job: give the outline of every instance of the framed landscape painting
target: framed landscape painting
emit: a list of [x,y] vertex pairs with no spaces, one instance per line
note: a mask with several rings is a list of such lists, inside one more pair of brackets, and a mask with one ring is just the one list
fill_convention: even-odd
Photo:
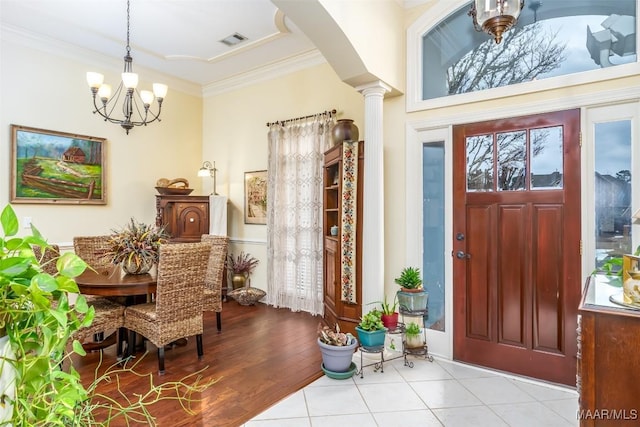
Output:
[[266,224],[267,208],[267,170],[257,171],[245,172],[245,206],[244,215],[246,224]]
[[11,124],[12,151],[11,156],[11,203],[98,204],[106,204],[105,153],[105,143],[106,139],[27,127]]

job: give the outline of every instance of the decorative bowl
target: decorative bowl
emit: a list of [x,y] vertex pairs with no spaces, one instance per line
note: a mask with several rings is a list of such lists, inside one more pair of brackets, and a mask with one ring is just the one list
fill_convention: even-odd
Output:
[[188,195],[194,190],[190,188],[166,187],[157,187],[158,186],[155,187],[159,194],[164,195]]
[[351,378],[357,369],[357,365],[352,361],[347,372],[337,372],[331,371],[325,368],[323,363],[321,364],[321,368],[327,377],[334,379],[346,379]]
[[242,287],[230,291],[227,295],[237,301],[241,305],[253,305],[266,295],[266,292],[258,288]]

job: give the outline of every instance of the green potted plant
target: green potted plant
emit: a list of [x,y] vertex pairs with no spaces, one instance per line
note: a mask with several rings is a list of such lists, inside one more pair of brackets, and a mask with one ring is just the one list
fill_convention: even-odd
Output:
[[233,290],[247,286],[247,282],[250,275],[260,261],[249,254],[242,251],[239,255],[235,256],[233,254],[229,254],[227,260],[227,266],[232,276],[232,280]]
[[384,326],[389,330],[393,330],[397,328],[398,319],[399,313],[397,312],[398,304],[397,294],[394,298],[393,303],[388,302],[386,294],[385,293],[383,301],[378,301],[374,303],[380,304],[381,320]]
[[132,218],[129,223],[123,228],[116,230],[112,230],[114,234],[111,237],[109,241],[110,249],[107,254],[111,259],[112,263],[121,265],[124,271],[129,274],[142,274],[146,273],[158,262],[159,256],[159,247],[168,241],[169,236],[164,227],[158,227],[139,222]]
[[423,289],[423,282],[420,273],[420,269],[416,267],[406,267],[401,272],[400,276],[395,279],[395,283],[401,286],[401,289],[396,293],[400,309],[402,312],[411,314],[412,313],[427,312],[428,293]]
[[363,347],[374,347],[383,346],[386,332],[387,330],[383,324],[381,318],[383,313],[375,308],[361,317],[361,321],[355,328],[360,342]]
[[405,267],[401,272],[400,276],[395,279],[395,283],[401,286],[401,290],[405,292],[417,292],[421,291],[422,287],[422,281],[419,268],[413,267]]
[[345,333],[341,332],[338,324],[332,329],[320,322],[317,329],[318,343],[322,356],[322,368],[327,376],[337,379],[342,379],[351,377],[355,371],[356,366],[352,361],[353,354],[359,343],[354,336],[349,333]]
[[406,341],[406,348],[419,348],[424,346],[424,343],[420,326],[416,322],[411,322],[407,324],[405,331]]
[[[73,354],[85,355],[82,345],[72,338],[76,331],[91,324],[95,311],[80,293],[74,279],[86,269],[86,263],[72,252],[65,252],[56,261],[56,273],[52,275],[42,269],[32,250],[33,245],[45,249],[49,245],[32,223],[30,236],[17,237],[20,222],[9,204],[1,211],[0,220],[3,234],[0,240],[0,316],[2,327],[0,331],[0,392],[3,396],[3,403],[0,407],[0,424],[20,426],[107,426],[116,418],[122,419],[128,425],[133,421],[155,426],[154,419],[146,407],[162,399],[175,399],[174,395],[162,396],[165,391],[186,387],[177,395],[187,408],[191,393],[204,391],[211,383],[188,385],[177,381],[157,386],[151,381],[149,392],[150,400],[137,399],[141,396],[123,396],[123,404],[112,398],[100,394],[97,389],[100,382],[119,381],[118,375],[131,370],[123,367],[110,368],[85,388],[79,374],[73,367]],[[72,294],[78,294],[75,303],[71,304],[68,297]]]

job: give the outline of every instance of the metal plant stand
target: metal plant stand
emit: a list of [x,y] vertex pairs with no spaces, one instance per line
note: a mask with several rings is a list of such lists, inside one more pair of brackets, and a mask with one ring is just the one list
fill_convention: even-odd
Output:
[[422,326],[421,328],[423,332],[423,346],[415,348],[408,348],[406,342],[406,336],[403,331],[403,356],[405,360],[405,366],[413,367],[413,362],[407,360],[407,355],[424,356],[429,362],[433,362],[433,356],[429,355],[426,337],[426,329],[424,326],[424,319],[428,317],[428,310],[426,307],[422,310],[408,310],[401,307],[400,312],[403,322],[405,321],[404,316],[409,316],[420,317]]

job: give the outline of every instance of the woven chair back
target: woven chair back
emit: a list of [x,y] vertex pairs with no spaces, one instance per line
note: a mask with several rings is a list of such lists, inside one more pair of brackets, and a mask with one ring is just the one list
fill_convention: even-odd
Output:
[[228,249],[228,244],[229,240],[228,236],[222,236],[205,234],[201,236],[201,242],[207,242],[211,244],[211,250],[207,267],[207,272],[205,278],[205,288],[211,291],[220,293],[224,280],[224,270]]
[[107,235],[100,235],[96,236],[77,236],[73,238],[74,248],[75,253],[86,262],[89,266],[98,271],[108,269],[112,267],[111,259],[107,254],[110,249],[109,241],[111,236]]
[[[209,255],[211,248],[210,243],[182,243],[164,244],[160,246],[157,279],[156,300],[156,314],[158,322],[175,324],[179,329],[181,321],[187,323],[197,318],[202,318],[204,286],[204,280],[207,268]],[[199,331],[190,334],[203,333]]]
[[49,274],[53,275],[57,274],[56,261],[60,254],[60,247],[56,244],[51,244],[43,250],[40,246],[32,246],[32,249],[36,258],[38,259],[43,271]]

